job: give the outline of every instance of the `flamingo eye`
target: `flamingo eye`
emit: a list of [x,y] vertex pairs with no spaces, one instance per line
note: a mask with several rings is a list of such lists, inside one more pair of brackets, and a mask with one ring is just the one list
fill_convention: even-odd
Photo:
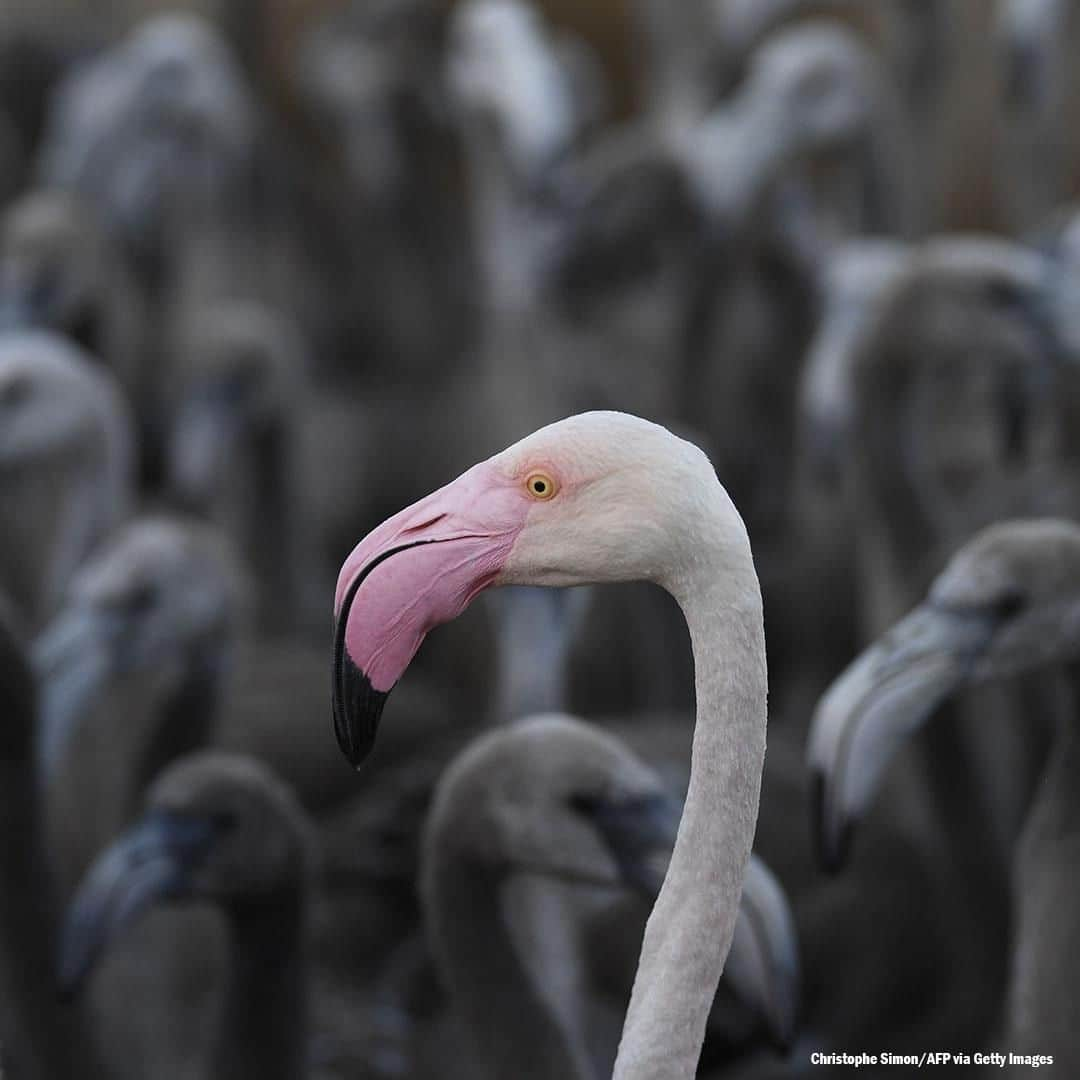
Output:
[[532,498],[545,501],[553,497],[557,491],[557,486],[554,480],[549,474],[539,471],[534,471],[528,475],[525,482],[526,490]]

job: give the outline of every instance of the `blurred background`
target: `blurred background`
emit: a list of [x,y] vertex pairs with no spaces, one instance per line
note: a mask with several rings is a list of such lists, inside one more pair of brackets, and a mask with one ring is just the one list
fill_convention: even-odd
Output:
[[[382,519],[544,423],[588,409],[620,409],[658,421],[704,447],[747,523],[764,591],[770,676],[770,745],[756,851],[771,870],[764,960],[717,999],[701,1075],[786,1076],[810,1070],[813,1050],[991,1048],[1052,1052],[1079,1069],[1080,1036],[1017,1028],[1024,962],[1013,854],[1049,757],[1055,716],[1070,711],[1067,680],[1042,669],[961,693],[888,770],[843,873],[828,877],[816,865],[805,745],[819,699],[851,662],[922,599],[953,553],[995,521],[1080,514],[1080,11],[1072,0],[326,0],[5,0],[0,9],[0,679],[14,735],[4,750],[6,855],[0,866],[0,1041],[10,1077],[504,1076],[458,1009],[432,936],[474,934],[437,907],[435,792],[447,765],[480,734],[544,712],[586,717],[645,760],[675,797],[684,790],[695,691],[688,636],[676,604],[651,585],[567,591],[498,590],[430,639],[387,708],[381,748],[358,779],[338,753],[328,723],[331,600],[338,568],[355,543]],[[514,1076],[568,1076],[541,1049],[565,1038],[580,1076],[608,1076],[647,904],[524,874],[489,897],[536,994],[514,993],[494,963],[473,976],[491,993],[491,1027],[537,1014]],[[187,804],[252,823],[215,884],[147,870],[120,909],[95,910],[78,883],[124,827]],[[62,939],[64,976],[82,989],[60,1007],[45,972]],[[297,899],[279,923],[258,924],[251,896]],[[1066,964],[1043,979],[1048,997],[1080,1001]],[[174,830],[191,874],[206,845]]]

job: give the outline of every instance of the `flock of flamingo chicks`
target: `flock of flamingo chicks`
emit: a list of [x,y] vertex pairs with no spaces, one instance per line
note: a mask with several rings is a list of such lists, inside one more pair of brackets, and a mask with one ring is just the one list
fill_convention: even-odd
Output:
[[1067,0],[630,3],[636,107],[621,104],[600,54],[524,0],[357,0],[309,18],[276,53],[236,2],[218,24],[190,14],[155,15],[104,42],[38,34],[5,42],[0,104],[0,1070],[14,1080],[393,1078],[781,1077],[846,1072],[834,1054],[871,1052],[863,1075],[890,1075],[927,1051],[961,1052],[960,1075],[983,1075],[990,1050],[1065,1077],[1080,1076],[1080,738],[1080,223],[1067,206],[1080,174],[1080,86],[1073,70],[1080,15]]

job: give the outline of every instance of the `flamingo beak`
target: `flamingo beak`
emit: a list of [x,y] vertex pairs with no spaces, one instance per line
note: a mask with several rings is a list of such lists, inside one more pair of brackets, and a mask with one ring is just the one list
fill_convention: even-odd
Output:
[[653,901],[658,895],[666,874],[682,813],[682,803],[669,794],[659,792],[647,796],[615,802],[606,800],[583,800],[577,802],[576,808],[586,815],[600,834],[615,860],[624,882]]
[[385,701],[430,629],[459,616],[478,593],[495,581],[525,521],[527,506],[517,485],[508,481],[488,463],[479,464],[448,485],[384,522],[363,539],[346,561],[339,576],[336,596],[332,699],[334,730],[341,750],[355,768],[371,753]]
[[783,888],[764,862],[752,855],[748,863],[732,945],[725,965],[723,977],[736,998],[747,1006],[762,1022],[772,1042],[784,1053],[790,1052],[797,1030],[801,1000],[801,974],[798,939],[794,916]]
[[191,893],[191,876],[213,848],[224,826],[213,820],[158,811],[148,813],[99,857],[85,878],[69,910],[63,931],[60,953],[60,983],[65,996],[74,996],[111,941],[155,904]]
[[975,663],[996,629],[996,621],[986,613],[953,611],[926,604],[916,609],[848,666],[821,699],[813,718],[808,745],[808,762],[815,781],[813,817],[820,862],[828,870],[838,870],[846,860],[854,826],[869,807],[894,754],[934,711],[970,678]]
[[[785,1052],[791,1047],[797,1024],[800,999],[800,969],[797,932],[788,899],[777,879],[759,858],[750,855],[733,940],[724,971],[724,981],[735,998],[760,1021],[777,1047]],[[599,832],[616,860],[623,882],[655,901],[667,872],[682,812],[682,802],[669,795],[658,793],[647,797],[620,802],[600,800],[578,801],[577,810],[585,813]]]

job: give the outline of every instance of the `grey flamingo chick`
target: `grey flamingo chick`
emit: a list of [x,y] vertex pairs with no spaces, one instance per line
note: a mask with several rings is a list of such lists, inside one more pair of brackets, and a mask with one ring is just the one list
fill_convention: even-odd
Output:
[[121,530],[82,567],[71,583],[65,608],[36,640],[33,657],[43,686],[39,755],[40,773],[48,788],[58,874],[69,889],[101,845],[114,835],[140,803],[143,789],[173,757],[205,745],[215,728],[239,625],[244,616],[245,581],[239,565],[219,535],[205,526],[164,518],[138,519]]
[[10,204],[0,220],[0,330],[39,329],[55,331],[84,348],[97,362],[115,375],[133,408],[139,436],[140,477],[149,476],[158,440],[159,375],[148,313],[148,298],[116,242],[107,233],[94,208],[70,191],[34,189]]
[[96,545],[129,514],[134,476],[132,420],[115,380],[78,347],[56,334],[39,331],[23,331],[0,336],[0,516],[6,522],[0,542],[0,583],[31,631],[54,614],[74,571]]
[[217,905],[226,919],[230,942],[229,978],[208,1075],[221,1080],[299,1080],[307,1075],[306,912],[311,871],[309,826],[292,793],[269,770],[249,758],[207,752],[177,761],[157,779],[147,796],[145,813],[93,865],[69,910],[61,947],[61,981],[70,992],[76,990],[108,943],[154,905],[207,903]]
[[[868,562],[864,591],[877,610],[868,612],[866,629],[875,634],[896,619],[925,589],[937,552],[948,552],[980,526],[1016,513],[1069,511],[1077,496],[1065,464],[1076,452],[1068,433],[1080,386],[1070,369],[1056,364],[1056,330],[1048,307],[1050,265],[1032,250],[991,237],[954,236],[932,240],[916,252],[889,289],[866,333],[856,340],[853,366],[856,438],[852,453],[860,534],[860,563]],[[882,566],[877,592],[896,590],[895,597],[874,596],[872,563]]]
[[[617,739],[567,716],[548,714],[477,737],[447,768],[437,787],[425,830],[421,883],[427,929],[440,968],[479,1064],[493,1076],[590,1077],[610,1072],[633,975],[634,940],[643,931],[646,904],[624,904],[628,888],[651,900],[661,884],[675,836],[680,808],[658,777]],[[781,889],[759,860],[752,860],[723,984],[740,1005],[727,1004],[729,1032],[759,1036],[763,1027],[783,1045],[790,1040],[795,1020],[798,968],[793,922]],[[544,898],[536,894],[553,882],[566,892]]]
[[[1077,369],[1058,361],[1058,342],[1048,303],[1048,263],[1034,251],[989,237],[949,237],[927,243],[909,262],[858,345],[853,368],[856,415],[851,470],[861,629],[864,641],[876,637],[917,602],[950,553],[980,527],[1015,516],[1074,514],[1078,505],[1075,428],[1080,389]],[[1018,686],[980,687],[957,704],[958,724],[938,725],[907,752],[889,785],[912,794],[907,808],[921,819],[927,844],[940,844],[944,833],[965,833],[967,840],[944,845],[956,870],[970,857],[973,863],[955,877],[957,888],[972,888],[981,874],[990,875],[982,895],[1004,898],[1008,857],[1037,773],[1042,749],[1031,733],[1021,734],[1004,719],[1015,704]],[[980,737],[987,714],[1003,717],[999,738],[992,744]],[[1042,696],[1037,680],[1023,687],[1025,696]],[[1049,715],[1051,704],[1036,706],[1035,715]],[[986,858],[978,847],[989,842],[995,850]]]
[[142,379],[147,341],[143,297],[127,266],[89,207],[65,191],[34,190],[8,206],[0,222],[0,329],[35,328],[56,330],[83,347],[114,372],[133,400],[145,404]]
[[[416,920],[410,877],[394,862],[403,828],[401,758],[420,742],[433,753],[443,727],[442,704],[418,700],[397,732],[406,739],[402,750],[386,743],[380,765],[382,786],[358,794],[331,740],[296,726],[297,717],[322,715],[325,709],[325,659],[288,640],[251,639],[247,632],[247,578],[220,533],[206,525],[165,518],[144,518],[119,531],[76,575],[66,607],[35,644],[35,659],[43,685],[43,715],[39,741],[40,766],[48,782],[51,856],[66,898],[98,850],[132,818],[153,778],[176,757],[207,745],[260,758],[289,782],[308,809],[321,817],[320,837],[327,851],[326,876],[313,913],[313,951],[320,970],[343,971],[362,990],[376,972],[381,956]],[[89,1006],[108,1046],[121,1049],[109,1059],[123,1077],[186,1075],[200,1048],[219,988],[218,927],[199,911],[152,917],[114,945],[89,988]],[[341,949],[343,927],[348,927],[350,949]],[[136,997],[139,1009],[117,1006]],[[346,796],[363,807],[343,807]]]
[[843,459],[848,455],[854,417],[853,363],[860,338],[866,334],[906,265],[909,250],[898,241],[862,238],[846,242],[827,255],[823,270],[824,282],[821,317],[800,373],[799,402],[799,460],[807,472],[806,483],[813,485],[815,498],[829,497],[827,509],[834,512],[841,485]]
[[91,61],[70,70],[54,91],[38,164],[42,185],[77,192],[94,207],[106,228],[138,266],[144,278],[160,286],[167,281],[187,229],[223,208],[250,160],[255,132],[255,108],[236,64],[219,33],[208,21],[187,13],[149,18],[126,38]]
[[1003,0],[997,6],[995,31],[1000,79],[998,88],[999,108],[995,179],[1001,215],[1011,232],[1038,226],[1060,205],[1076,194],[1077,172],[1080,162],[1071,137],[1080,107],[1080,85],[1072,61],[1080,29],[1077,8],[1063,0]]
[[304,586],[312,586],[309,536],[318,534],[317,506],[312,499],[312,463],[303,453],[311,408],[304,344],[298,329],[287,319],[257,303],[220,302],[189,313],[169,385],[173,402],[166,466],[172,495],[185,509],[206,516],[227,534],[247,563],[259,588],[257,618],[260,629],[293,632],[302,622]]
[[1055,739],[1016,849],[1013,876],[1015,926],[1004,1045],[1018,1052],[1052,1054],[1055,1066],[1070,1074],[1080,1068],[1076,958],[1080,949],[1080,922],[1075,913],[1075,897],[1080,878],[1080,851],[1077,847],[1078,804],[1075,780],[1080,754],[1076,722],[1077,662],[1080,657],[1080,527],[1057,518],[1007,522],[985,529],[959,551],[931,586],[927,599],[858,658],[822,699],[812,730],[807,757],[818,778],[815,820],[823,858],[834,863],[844,858],[856,824],[868,809],[896,750],[931,718],[939,705],[968,686],[992,680],[1012,679],[1026,672],[1065,669],[1071,695],[1069,714],[1060,716]]
[[0,713],[3,717],[3,735],[0,739],[0,812],[3,842],[0,846],[0,1056],[4,1071],[26,1080],[71,1080],[83,1076],[101,1079],[103,1075],[80,1012],[61,1006],[54,978],[56,910],[47,860],[43,858],[44,844],[41,805],[33,768],[37,709],[37,688],[29,658],[16,631],[8,602],[0,597]]
[[[736,91],[697,126],[682,132],[674,148],[684,163],[690,187],[708,214],[724,226],[745,221],[760,209],[761,196],[800,173],[800,165],[816,159],[826,180],[815,196],[811,173],[805,171],[800,180],[821,214],[843,236],[864,226],[874,229],[903,227],[906,214],[901,193],[887,191],[885,149],[875,145],[892,126],[871,50],[845,26],[824,19],[779,29],[751,55],[745,78]],[[825,167],[830,154],[841,158],[840,170]]]
[[[931,242],[913,253],[862,334],[856,336],[852,361],[854,436],[847,475],[855,533],[858,612],[862,640],[879,635],[921,596],[949,553],[977,528],[1021,513],[1067,513],[1077,502],[1072,431],[1080,384],[1068,366],[1056,363],[1052,325],[1044,306],[1047,262],[1031,250],[987,237],[949,237]],[[935,864],[948,891],[947,903],[973,912],[966,931],[949,936],[950,979],[969,1002],[965,1018],[948,1006],[939,1012],[985,1031],[1008,979],[1005,953],[985,948],[979,934],[999,938],[1008,931],[1008,859],[1045,749],[1036,732],[1052,704],[1031,705],[1032,696],[1043,700],[1045,688],[1033,683],[1023,687],[1024,703],[1016,686],[980,687],[954,705],[955,722],[939,725],[909,748],[888,778],[889,796],[874,819],[900,821]],[[1019,732],[1009,720],[1017,707],[1034,712],[1031,731]],[[992,715],[999,737],[991,741],[982,736]]]

